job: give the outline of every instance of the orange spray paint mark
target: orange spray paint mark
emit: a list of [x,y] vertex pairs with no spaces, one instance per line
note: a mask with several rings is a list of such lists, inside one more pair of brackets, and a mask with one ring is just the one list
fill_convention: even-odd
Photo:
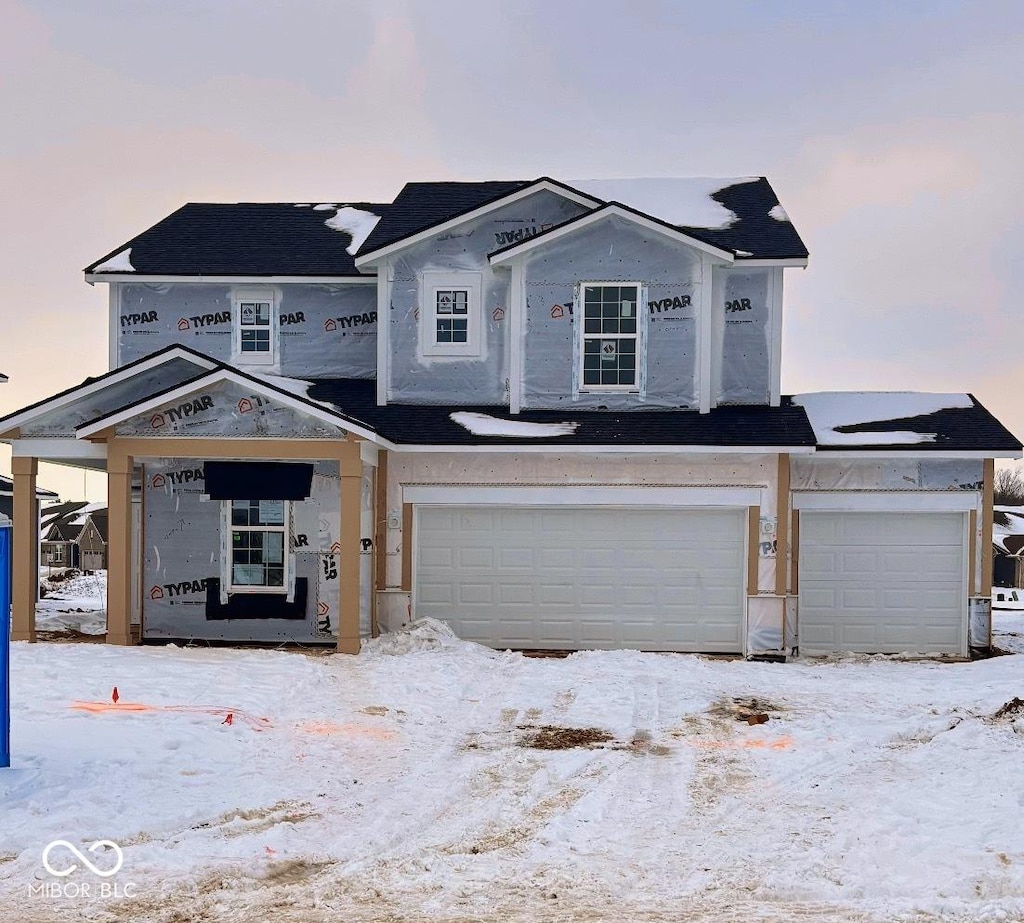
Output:
[[778,751],[789,749],[793,744],[793,738],[789,736],[770,739],[755,739],[725,740],[694,738],[682,738],[684,742],[698,749],[764,749]]
[[248,724],[253,730],[262,731],[273,726],[268,718],[251,716],[237,709],[215,706],[152,705],[141,703],[119,702],[115,704],[103,702],[74,701],[68,707],[72,709],[95,714],[109,711],[143,713],[157,713],[164,712],[209,715],[223,719],[222,723],[231,725],[236,717]]
[[366,738],[382,741],[394,740],[397,736],[395,732],[382,728],[353,723],[340,724],[332,721],[310,721],[297,724],[296,729],[304,733],[325,736],[341,735]]

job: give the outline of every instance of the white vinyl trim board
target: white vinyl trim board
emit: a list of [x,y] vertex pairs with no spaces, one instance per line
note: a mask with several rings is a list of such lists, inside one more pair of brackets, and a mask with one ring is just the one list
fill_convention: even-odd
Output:
[[967,514],[960,511],[803,510],[800,515],[799,550],[799,653],[817,655],[841,652],[870,653],[911,653],[967,655]]
[[596,649],[631,648],[644,650],[742,653],[745,635],[747,510],[743,508],[657,508],[577,506],[419,506],[414,506],[413,609],[416,617],[432,617],[448,623],[459,637],[498,648],[543,649]]

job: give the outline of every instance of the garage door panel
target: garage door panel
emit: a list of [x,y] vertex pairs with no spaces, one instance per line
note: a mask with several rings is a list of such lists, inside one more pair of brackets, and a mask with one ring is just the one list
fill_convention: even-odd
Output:
[[[746,510],[679,510],[587,508],[502,508],[472,509],[421,507],[417,513],[416,613],[450,622],[458,635],[498,646],[566,648],[607,648],[623,646],[654,650],[741,651],[745,588]],[[465,584],[465,593],[451,589]]]
[[964,654],[966,593],[963,513],[803,512],[801,518],[799,634],[801,650],[810,654],[844,650],[884,653],[910,651]]

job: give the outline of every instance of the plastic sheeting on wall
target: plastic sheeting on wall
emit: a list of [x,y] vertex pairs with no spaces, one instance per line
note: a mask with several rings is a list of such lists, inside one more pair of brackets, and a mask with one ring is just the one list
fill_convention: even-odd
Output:
[[724,313],[720,380],[717,396],[718,403],[763,404],[770,400],[769,312],[770,270],[762,269],[744,271],[730,270],[725,274],[724,289],[724,304],[715,305],[715,310]]
[[[487,258],[488,252],[527,239],[586,210],[554,193],[542,191],[423,242],[399,254],[392,264],[389,325],[390,377],[388,384],[388,400],[454,404],[500,404],[508,401],[507,347],[510,270],[490,268]],[[427,309],[421,289],[422,272],[481,272],[483,285],[481,293],[482,345],[480,357],[425,356],[420,345],[420,312]]]
[[345,433],[341,428],[302,413],[261,394],[255,394],[232,382],[221,382],[170,402],[166,405],[118,424],[114,431],[119,435],[158,436],[177,435],[200,436],[275,436],[295,438],[338,437]]
[[76,427],[151,394],[158,393],[199,375],[204,371],[194,364],[184,359],[173,359],[146,372],[139,372],[128,380],[111,385],[56,409],[21,427],[22,436],[74,436]]
[[[290,283],[271,285],[241,283],[236,287],[247,290],[264,288],[274,293],[279,341],[278,371],[285,376],[374,378],[376,366],[376,285],[368,283],[331,284]],[[124,364],[174,344],[183,344],[222,362],[232,361],[232,285],[220,284],[176,283],[126,283],[120,283],[119,363]]]
[[[661,237],[639,231],[636,226],[614,217],[550,243],[528,255],[525,262],[526,316],[523,380],[523,406],[537,408],[574,407],[626,410],[656,407],[696,408],[695,370],[697,366],[696,307],[700,300],[701,270],[699,255],[684,245],[666,243]],[[574,394],[574,368],[578,367],[579,346],[575,300],[576,284],[581,281],[642,283],[646,289],[646,305],[641,307],[640,337],[645,341],[646,360],[643,366],[643,393],[594,392]]]
[[981,490],[983,478],[983,461],[971,459],[941,459],[871,460],[812,458],[794,456],[791,461],[791,488],[795,490],[856,490],[860,489],[883,490]]
[[144,540],[143,631],[146,638],[188,638],[241,641],[330,641],[337,633],[339,587],[337,566],[340,492],[337,461],[316,461],[309,499],[291,504],[290,553],[295,579],[305,579],[310,590],[305,620],[268,619],[208,620],[206,616],[207,580],[222,578],[222,502],[205,500],[204,459],[161,458],[144,464]]
[[784,624],[786,612],[786,597],[766,596],[747,597],[747,631],[746,654],[751,655],[774,654],[784,652]]

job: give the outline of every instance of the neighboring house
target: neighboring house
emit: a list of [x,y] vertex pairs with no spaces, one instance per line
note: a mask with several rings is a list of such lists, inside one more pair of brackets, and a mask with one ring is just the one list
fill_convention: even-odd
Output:
[[[1019,458],[1022,444],[968,394],[780,394],[784,273],[807,264],[807,250],[766,179],[565,182],[534,181],[407,184],[393,203],[187,205],[87,268],[86,281],[110,286],[110,372],[3,418],[0,436],[13,446],[16,489],[31,490],[38,458],[107,469],[109,502],[108,641],[129,644],[136,624],[143,639],[330,642],[349,653],[374,629],[422,616],[444,619],[463,637],[499,647],[546,649],[609,648],[763,654],[914,651],[962,656],[989,643],[993,458]],[[14,636],[32,635],[27,590],[15,585]]]
[[[13,520],[14,516],[13,503],[13,480],[0,474],[0,514],[4,515]],[[37,517],[40,504],[56,501],[60,496],[55,492],[37,486],[35,495],[37,510]]]
[[76,568],[89,572],[106,569],[106,544],[107,514],[105,505],[85,502],[69,502],[42,510],[40,561],[42,565],[51,567]]
[[1014,506],[995,506],[996,521],[993,526],[993,584],[1001,588],[1011,588],[1024,587],[1024,507]]

